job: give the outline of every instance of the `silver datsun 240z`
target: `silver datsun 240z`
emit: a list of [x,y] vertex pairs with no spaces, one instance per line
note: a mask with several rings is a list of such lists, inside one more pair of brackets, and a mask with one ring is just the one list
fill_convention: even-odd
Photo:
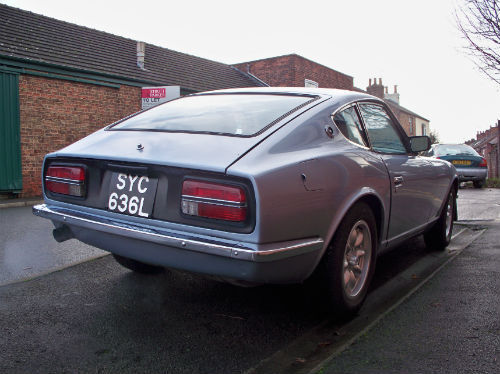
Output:
[[317,274],[335,312],[350,316],[362,306],[374,269],[377,255],[416,235],[423,234],[427,246],[443,249],[449,244],[456,212],[457,177],[454,167],[447,161],[419,156],[431,146],[427,136],[408,137],[384,102],[372,96],[356,92],[328,89],[280,88],[248,88],[199,93],[174,100],[123,119],[59,151],[46,155],[43,166],[43,187],[45,203],[34,207],[34,214],[53,220],[55,240],[62,241],[73,238],[111,252],[121,265],[138,272],[154,272],[170,267],[251,283],[299,283]]

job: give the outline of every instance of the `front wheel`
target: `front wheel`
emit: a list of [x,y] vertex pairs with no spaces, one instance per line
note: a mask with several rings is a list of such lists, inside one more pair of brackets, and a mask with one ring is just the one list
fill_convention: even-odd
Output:
[[438,220],[430,230],[424,234],[424,240],[427,248],[438,250],[443,250],[447,247],[451,240],[454,222],[454,216],[456,200],[456,193],[454,188],[452,188],[448,195],[446,203]]
[[338,228],[321,264],[322,279],[330,302],[335,314],[340,317],[352,317],[361,307],[366,295],[375,267],[377,243],[378,243],[375,218],[369,206],[363,203],[358,203],[346,215]]
[[135,272],[145,274],[155,274],[160,273],[164,271],[163,267],[151,265],[126,257],[121,256],[113,253],[112,255],[117,262],[124,267]]

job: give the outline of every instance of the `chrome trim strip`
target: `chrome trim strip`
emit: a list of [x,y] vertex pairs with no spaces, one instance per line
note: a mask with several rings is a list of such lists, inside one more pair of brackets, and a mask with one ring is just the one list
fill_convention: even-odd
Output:
[[46,176],[45,179],[46,181],[50,181],[68,184],[76,185],[80,185],[84,184],[84,181],[81,181],[63,178],[48,176]]
[[233,258],[241,260],[256,262],[267,262],[280,260],[322,249],[324,242],[322,238],[311,238],[261,245],[250,243],[237,242],[219,238],[212,238],[179,233],[156,227],[153,229],[112,219],[80,212],[68,209],[41,204],[33,206],[33,213],[38,216],[73,227],[88,229],[115,235],[124,236],[128,238],[146,241],[180,249]]
[[181,197],[183,201],[198,202],[211,204],[216,205],[218,205],[236,207],[245,207],[247,206],[246,202],[238,202],[226,200],[216,199],[210,198],[200,197],[189,195],[182,195]]

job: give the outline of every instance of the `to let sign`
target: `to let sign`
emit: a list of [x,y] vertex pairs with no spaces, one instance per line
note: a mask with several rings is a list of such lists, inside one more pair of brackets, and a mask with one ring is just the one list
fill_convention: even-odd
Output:
[[162,87],[143,87],[141,95],[142,99],[142,109],[147,109],[167,101],[180,97],[180,86],[164,86]]

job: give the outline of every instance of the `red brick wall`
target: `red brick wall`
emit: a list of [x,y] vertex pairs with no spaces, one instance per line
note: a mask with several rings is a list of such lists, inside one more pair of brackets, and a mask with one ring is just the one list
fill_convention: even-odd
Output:
[[[404,111],[399,109],[395,104],[391,104],[393,103],[387,99],[386,102],[393,113],[400,123],[404,130],[408,136],[414,136],[416,133],[416,117]],[[410,124],[409,120],[411,118],[412,123],[412,127],[410,130]]]
[[309,79],[318,83],[321,88],[336,88],[353,90],[353,78],[349,76],[309,60],[297,55],[290,55],[234,65],[243,72],[249,72],[271,86],[278,87],[304,87],[305,79]]
[[140,109],[141,88],[122,85],[119,89],[69,81],[46,78],[28,75],[21,75],[19,83],[21,136],[21,147],[23,186],[22,197],[41,196],[41,169],[43,158],[46,154],[64,147],[103,127]]

